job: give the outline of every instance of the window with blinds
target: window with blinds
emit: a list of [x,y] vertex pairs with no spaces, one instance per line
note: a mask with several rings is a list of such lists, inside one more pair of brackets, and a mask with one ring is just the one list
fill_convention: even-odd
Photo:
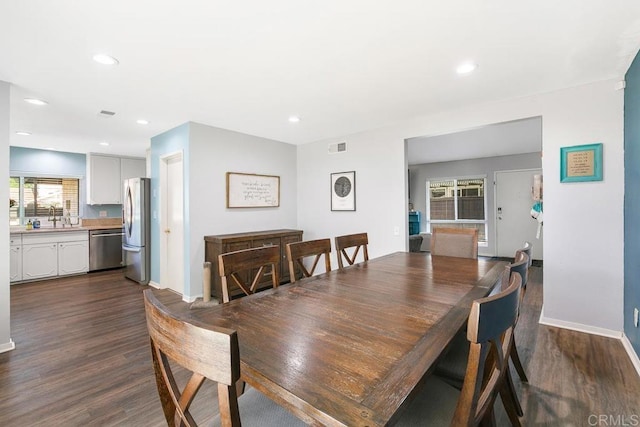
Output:
[[428,230],[438,227],[471,228],[476,228],[479,232],[479,241],[487,241],[485,210],[486,203],[485,194],[486,180],[484,176],[475,178],[461,178],[432,180],[427,182],[427,218]]
[[54,212],[57,217],[65,215],[79,216],[79,180],[74,178],[10,177],[10,204],[15,205],[10,207],[10,224],[20,224],[22,219],[37,217],[47,217]]

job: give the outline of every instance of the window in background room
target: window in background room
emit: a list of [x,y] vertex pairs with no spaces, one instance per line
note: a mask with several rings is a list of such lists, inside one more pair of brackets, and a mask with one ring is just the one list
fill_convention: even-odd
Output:
[[19,210],[21,198],[20,195],[20,179],[16,177],[11,177],[9,180],[10,191],[9,198],[9,213],[10,225],[20,225],[20,217],[19,219],[20,209]]
[[78,216],[79,208],[79,180],[75,178],[16,177],[15,177],[10,177],[10,198],[16,201],[15,206],[10,208],[10,225],[17,225],[24,224],[30,219],[39,218],[45,221],[53,214],[58,217],[68,214],[72,216]]
[[485,195],[486,177],[472,177],[470,178],[455,178],[439,179],[427,181],[427,228],[430,233],[433,228],[441,227],[458,228],[478,228],[478,239],[481,243],[487,241],[485,209],[486,203]]

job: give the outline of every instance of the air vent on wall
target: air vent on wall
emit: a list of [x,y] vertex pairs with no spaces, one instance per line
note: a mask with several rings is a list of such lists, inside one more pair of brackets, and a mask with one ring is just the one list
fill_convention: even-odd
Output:
[[343,142],[339,143],[329,144],[328,149],[328,153],[330,154],[334,154],[342,152],[346,152],[347,150],[346,142]]
[[98,114],[98,117],[109,118],[115,115],[115,112],[113,112],[105,110],[101,110]]

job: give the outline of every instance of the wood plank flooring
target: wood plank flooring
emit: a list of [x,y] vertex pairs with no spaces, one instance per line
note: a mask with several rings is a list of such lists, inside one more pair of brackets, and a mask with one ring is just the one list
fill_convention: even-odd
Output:
[[[15,350],[0,354],[0,426],[161,426],[165,424],[155,387],[141,294],[146,288],[123,278],[120,270],[11,286],[12,337],[17,345]],[[620,421],[640,420],[640,379],[618,340],[538,325],[542,299],[542,267],[533,267],[525,301],[517,331],[517,344],[531,383],[523,385],[514,374],[514,379],[525,414],[523,426],[555,426],[624,425]],[[193,410],[198,421],[207,422],[217,411],[215,389],[208,383],[194,403]],[[498,425],[508,425],[506,414],[497,410]],[[599,416],[608,417],[608,424]]]

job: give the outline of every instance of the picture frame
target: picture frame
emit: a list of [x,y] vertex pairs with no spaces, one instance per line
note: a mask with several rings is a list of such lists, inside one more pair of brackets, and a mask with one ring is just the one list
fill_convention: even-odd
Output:
[[356,199],[355,195],[356,191],[355,170],[346,172],[331,173],[330,179],[331,205],[331,211],[356,211]]
[[603,180],[603,143],[597,143],[567,147],[561,147],[561,158],[560,179],[561,183],[599,181]]
[[276,207],[280,206],[280,176],[232,172],[226,172],[226,208],[247,208]]

